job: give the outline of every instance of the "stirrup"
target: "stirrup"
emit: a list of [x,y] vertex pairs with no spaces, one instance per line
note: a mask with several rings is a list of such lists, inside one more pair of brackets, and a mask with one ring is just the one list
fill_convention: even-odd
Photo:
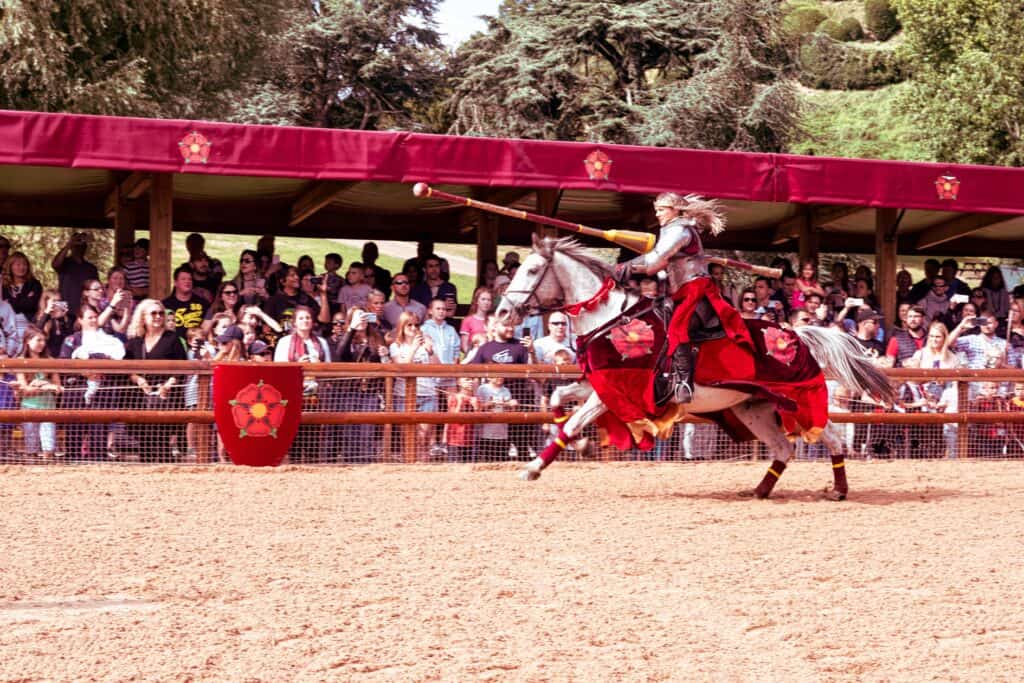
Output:
[[678,404],[684,404],[692,402],[693,398],[693,390],[686,379],[678,376],[674,378],[674,386],[672,391],[673,395],[673,401]]

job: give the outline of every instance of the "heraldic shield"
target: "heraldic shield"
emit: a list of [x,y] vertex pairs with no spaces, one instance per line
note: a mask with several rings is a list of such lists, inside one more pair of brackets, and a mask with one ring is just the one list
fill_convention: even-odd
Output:
[[237,364],[219,364],[214,367],[213,382],[214,415],[218,432],[234,465],[277,466],[283,461],[297,433],[302,410],[303,371],[300,365],[259,363]]

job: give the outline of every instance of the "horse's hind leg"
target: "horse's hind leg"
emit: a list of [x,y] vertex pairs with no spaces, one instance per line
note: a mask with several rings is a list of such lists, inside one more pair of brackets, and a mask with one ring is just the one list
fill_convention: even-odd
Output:
[[570,442],[581,434],[583,429],[608,410],[589,383],[584,380],[571,386],[571,394],[574,399],[586,398],[581,406],[566,419],[559,430],[557,435],[552,441],[537,457],[530,461],[520,475],[524,480],[536,480],[540,475],[541,471],[557,458]]
[[773,456],[773,461],[759,485],[752,491],[752,495],[762,499],[769,497],[774,487],[794,453],[794,448],[777,424],[774,404],[763,401],[749,401],[732,407],[733,413],[750,431],[756,438],[766,445]]
[[834,481],[834,486],[829,497],[835,500],[845,500],[848,493],[848,485],[845,464],[845,446],[843,441],[836,431],[836,425],[830,421],[826,424],[821,436],[821,440],[830,452]]

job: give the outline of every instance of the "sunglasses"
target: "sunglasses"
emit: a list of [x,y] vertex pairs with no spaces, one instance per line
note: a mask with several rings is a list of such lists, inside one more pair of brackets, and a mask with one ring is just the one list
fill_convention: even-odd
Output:
[[410,281],[406,280],[394,280],[392,284],[400,286],[403,285],[408,285]]
[[150,311],[147,315],[154,317],[163,317],[165,316],[165,312],[163,311]]
[[550,320],[549,325],[556,326],[565,326],[567,322],[561,321],[551,321]]
[[223,290],[222,293],[224,295],[237,295],[240,293],[236,290]]
[[756,298],[750,297],[745,297],[741,300],[744,302],[756,302]]
[[241,258],[240,263],[244,264],[251,263],[255,263],[254,259],[248,258],[246,259],[242,259]]

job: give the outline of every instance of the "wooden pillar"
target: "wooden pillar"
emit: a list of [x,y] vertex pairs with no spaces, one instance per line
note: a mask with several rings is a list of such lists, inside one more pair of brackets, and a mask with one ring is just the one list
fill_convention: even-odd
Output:
[[812,212],[808,206],[801,214],[801,219],[799,224],[798,251],[798,262],[795,267],[799,276],[800,272],[800,267],[803,262],[810,260],[817,264],[818,260],[819,244],[819,231],[814,224]]
[[875,294],[879,301],[886,325],[893,325],[897,322],[896,315],[896,291],[895,278],[897,267],[897,242],[896,235],[898,227],[898,210],[885,208],[876,210],[875,231],[876,262],[875,267]]
[[477,233],[477,285],[483,282],[483,268],[486,260],[493,260],[497,263],[498,231],[498,216],[481,211],[477,211],[478,228]]
[[[558,210],[558,206],[561,198],[561,192],[557,190],[538,190],[536,193],[536,213],[546,217],[554,217]],[[535,232],[540,237],[558,237],[559,233],[557,228],[537,223],[535,226]]]
[[116,196],[113,219],[115,236],[115,252],[114,261],[115,265],[119,264],[119,255],[121,248],[133,246],[135,239],[135,233],[136,203],[126,199],[120,195],[120,186],[114,190]]
[[149,219],[150,241],[149,259],[150,263],[150,297],[160,299],[167,296],[171,288],[171,246],[173,219],[173,175],[162,173],[154,174],[149,192],[150,220]]

